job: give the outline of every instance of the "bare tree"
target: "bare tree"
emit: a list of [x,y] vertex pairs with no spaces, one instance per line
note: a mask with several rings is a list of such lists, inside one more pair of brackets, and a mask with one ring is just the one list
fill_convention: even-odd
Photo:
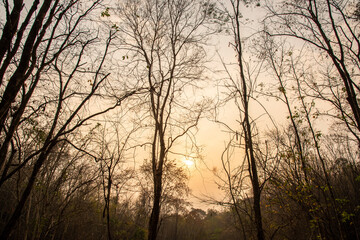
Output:
[[[313,72],[313,63],[307,61],[307,47],[299,50],[284,41],[279,42],[267,35],[261,43],[261,54],[267,61],[271,70],[278,82],[272,90],[267,95],[279,99],[286,105],[290,126],[285,129],[288,133],[273,133],[272,145],[278,148],[276,152],[279,158],[279,170],[273,180],[281,186],[286,178],[290,188],[289,192],[293,201],[304,209],[308,209],[306,215],[307,221],[311,223],[311,231],[325,237],[335,237],[341,239],[346,238],[346,225],[342,219],[337,202],[338,198],[329,169],[336,162],[336,158],[328,157],[328,149],[324,149],[323,139],[327,133],[318,129],[318,123],[322,124],[323,119],[331,120],[329,126],[338,127],[338,118],[333,115],[335,111],[343,115],[350,111],[341,108],[345,97],[334,90],[338,87],[339,83],[323,81],[318,79],[329,75],[319,75]],[[341,128],[346,129],[341,133],[349,137],[349,133],[354,133],[352,128],[347,124],[349,120],[348,116],[341,119]],[[292,194],[301,189],[297,198]],[[343,144],[333,143],[336,148]],[[333,128],[327,131],[333,133]],[[318,218],[323,219],[318,222]]]
[[[335,79],[340,78],[342,83],[342,88],[346,95],[345,99],[351,110],[343,116],[347,121],[348,126],[356,137],[360,128],[360,110],[358,101],[356,96],[359,92],[358,74],[359,74],[359,56],[360,43],[358,39],[358,28],[359,22],[356,17],[357,5],[352,1],[322,0],[310,0],[299,2],[286,1],[280,6],[267,4],[268,14],[264,21],[266,27],[266,31],[270,36],[287,37],[298,39],[315,51],[315,57],[322,60],[317,64],[320,66],[326,63],[333,67],[337,73],[332,75],[329,79]],[[334,86],[334,82],[330,85]]]
[[[261,196],[261,185],[258,170],[258,166],[260,159],[257,160],[256,149],[252,123],[249,107],[249,103],[254,85],[254,79],[250,78],[251,74],[246,70],[247,65],[243,61],[244,53],[242,44],[241,25],[240,18],[242,17],[241,12],[241,7],[242,1],[238,0],[230,0],[231,7],[228,13],[230,18],[231,24],[232,35],[234,39],[232,45],[236,53],[238,67],[239,77],[238,79],[234,78],[229,73],[230,81],[227,85],[241,115],[240,123],[242,128],[242,134],[240,135],[244,140],[244,152],[246,161],[248,165],[248,169],[252,187],[253,206],[254,216],[254,222],[256,227],[257,239],[261,240],[265,238],[262,223],[260,200]],[[235,136],[240,133],[235,132]]]
[[[119,106],[125,98],[132,95],[137,91],[121,92],[116,99],[104,94],[102,90],[108,83],[110,73],[105,71],[104,67],[115,31],[106,28],[101,37],[98,29],[88,18],[92,12],[99,14],[100,1],[89,2],[75,1],[44,1],[39,11],[36,11],[39,1],[34,1],[26,14],[22,1],[15,1],[11,14],[9,14],[11,6],[5,0],[6,23],[4,24],[2,40],[6,46],[1,54],[1,80],[9,76],[9,81],[1,81],[1,140],[0,163],[1,175],[0,186],[26,166],[31,166],[29,176],[21,191],[21,196],[1,234],[1,239],[7,239],[20,216],[27,200],[37,179],[39,172],[48,159],[49,155],[59,143],[70,140],[69,136],[90,120]],[[95,111],[89,110],[89,106],[102,97],[104,105]],[[17,19],[23,19],[22,25],[17,28]],[[94,47],[102,46],[94,57]],[[31,151],[23,152],[22,148],[27,148]]]
[[199,1],[179,0],[181,1],[147,0],[145,1],[127,1],[119,7],[118,17],[122,20],[117,25],[124,39],[121,46],[128,51],[127,58],[129,62],[127,66],[133,75],[145,84],[150,90],[144,103],[147,113],[144,117],[152,134],[150,142],[153,190],[153,204],[148,229],[148,239],[156,240],[161,209],[163,183],[164,179],[164,166],[171,153],[175,143],[182,137],[188,134],[190,130],[196,126],[203,110],[203,104],[198,102],[193,104],[195,97],[189,97],[185,91],[194,91],[201,76],[203,69],[202,64],[206,56],[202,44],[207,32],[202,27],[206,19],[206,15],[204,11],[205,6]]
[[[132,135],[136,130],[136,127],[129,131],[126,131],[124,127],[116,121],[112,123],[111,120],[107,120],[104,126],[99,128],[99,136],[97,140],[97,144],[92,145],[93,150],[92,156],[94,156],[99,166],[103,191],[104,205],[103,214],[103,218],[106,218],[107,234],[108,239],[111,240],[112,238],[110,221],[111,217],[110,214],[111,204],[111,200],[115,200],[113,209],[116,209],[118,202],[118,196],[114,196],[114,189],[117,195],[118,194],[125,189],[125,185],[133,178],[134,173],[133,169],[126,165],[126,161],[130,159],[127,149]],[[111,128],[107,126],[111,124]],[[93,142],[96,138],[94,136]],[[115,210],[114,214],[116,214]]]

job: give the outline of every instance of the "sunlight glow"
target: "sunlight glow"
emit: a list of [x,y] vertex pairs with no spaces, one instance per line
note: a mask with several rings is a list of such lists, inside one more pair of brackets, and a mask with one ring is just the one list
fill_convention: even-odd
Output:
[[183,161],[184,164],[188,167],[190,167],[194,165],[194,160],[192,158],[184,157],[182,161]]

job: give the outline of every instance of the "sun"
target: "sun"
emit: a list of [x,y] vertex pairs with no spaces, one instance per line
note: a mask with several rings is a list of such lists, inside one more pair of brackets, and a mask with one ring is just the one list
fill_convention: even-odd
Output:
[[194,159],[190,157],[184,157],[182,160],[183,163],[188,167],[192,167],[194,164]]
[[186,165],[189,167],[195,164],[194,163],[192,160],[184,159],[183,161],[185,164]]

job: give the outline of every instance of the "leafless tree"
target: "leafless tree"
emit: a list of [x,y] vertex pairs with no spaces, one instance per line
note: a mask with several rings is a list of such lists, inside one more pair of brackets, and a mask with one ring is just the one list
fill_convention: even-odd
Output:
[[119,24],[116,24],[122,34],[123,41],[120,46],[128,51],[126,58],[129,62],[127,66],[133,76],[145,84],[150,90],[145,99],[143,106],[146,106],[147,115],[143,114],[152,136],[150,141],[153,190],[153,205],[148,228],[148,239],[156,239],[161,208],[163,183],[164,179],[164,166],[171,153],[175,143],[182,137],[188,134],[190,130],[196,126],[203,110],[203,104],[198,101],[192,104],[196,98],[188,95],[187,91],[194,91],[201,76],[203,69],[202,64],[206,56],[202,44],[208,32],[202,27],[206,22],[205,5],[200,1],[179,0],[181,1],[147,0],[145,1],[126,1],[123,5],[119,6],[117,16],[121,19]]
[[119,196],[114,196],[114,189],[117,195],[121,193],[119,192],[126,190],[125,185],[129,183],[134,176],[134,170],[125,162],[130,160],[130,156],[128,156],[129,141],[132,137],[132,134],[137,130],[135,128],[127,132],[124,127],[119,124],[120,119],[118,118],[113,124],[110,120],[106,121],[104,126],[99,127],[99,136],[97,137],[93,136],[93,142],[97,142],[97,144],[93,144],[92,149],[92,156],[94,156],[99,166],[103,191],[104,205],[103,214],[103,218],[106,218],[107,234],[108,239],[111,240],[112,238],[110,221],[111,217],[110,215],[111,203],[114,199],[114,209],[116,210],[116,207]]
[[[234,41],[231,43],[236,53],[239,77],[232,77],[228,70],[230,80],[226,85],[230,92],[229,94],[234,100],[241,116],[240,122],[242,130],[240,135],[244,140],[244,153],[246,161],[248,165],[249,176],[251,181],[253,202],[254,219],[257,235],[257,239],[261,240],[265,238],[262,223],[260,200],[261,196],[261,185],[258,171],[258,167],[260,159],[257,159],[255,139],[254,136],[254,129],[252,125],[252,120],[250,115],[249,104],[255,82],[251,77],[251,73],[245,69],[249,66],[244,63],[244,50],[242,45],[241,22],[240,20],[242,16],[241,11],[242,1],[238,0],[234,1],[229,1],[230,5],[228,12],[231,26],[231,31]],[[238,137],[239,132],[234,131],[235,135]]]
[[[307,47],[299,50],[284,41],[277,42],[277,40],[266,35],[261,44],[261,54],[267,61],[273,75],[279,83],[266,94],[281,101],[286,105],[290,126],[286,129],[287,133],[273,133],[272,145],[278,148],[277,153],[279,160],[279,170],[272,182],[279,181],[279,187],[285,179],[293,189],[301,189],[302,193],[292,199],[303,208],[309,210],[307,216],[309,222],[317,223],[316,227],[312,226],[312,231],[317,231],[319,236],[335,236],[340,239],[346,238],[345,224],[342,223],[341,211],[337,206],[337,197],[329,169],[334,163],[336,158],[328,157],[328,150],[324,149],[323,140],[327,133],[317,130],[318,124],[324,119],[331,120],[328,126],[336,126],[340,120],[332,112],[339,112],[346,115],[346,110],[340,107],[344,102],[344,96],[333,91],[336,87],[335,82],[323,84],[318,78],[323,76],[313,72],[313,62],[307,62]],[[350,132],[352,136],[356,136],[348,123],[349,117],[342,119],[341,127],[346,130],[342,134],[349,136]],[[300,202],[305,198],[309,198],[309,202]],[[317,190],[312,186],[322,186]],[[322,223],[320,224],[317,218],[322,218]],[[333,146],[340,147],[338,143]],[[315,211],[313,206],[318,206]],[[330,129],[330,134],[334,131]]]
[[[337,79],[341,80],[341,88],[346,93],[346,97],[339,103],[334,101],[336,107],[344,109],[344,105],[350,106],[350,110],[343,116],[346,120],[347,125],[353,134],[358,138],[360,122],[360,110],[357,98],[359,91],[359,84],[358,80],[359,70],[359,56],[360,43],[358,39],[358,28],[359,22],[356,16],[357,6],[355,2],[351,1],[323,0],[310,0],[299,2],[285,1],[282,6],[267,4],[268,15],[264,21],[267,34],[274,37],[281,37],[297,39],[301,42],[305,43],[314,54],[313,62],[320,66],[326,64],[330,65],[334,70],[328,79],[331,83],[327,90],[332,91]],[[318,63],[315,58],[319,59]]]
[[[39,172],[48,159],[55,146],[64,141],[70,142],[69,136],[90,120],[119,106],[124,99],[134,94],[135,90],[119,93],[116,99],[104,94],[103,88],[109,85],[109,74],[104,67],[115,31],[111,29],[105,29],[103,33],[99,33],[99,26],[89,19],[90,14],[99,14],[100,1],[89,2],[77,1],[55,1],[43,1],[39,10],[37,11],[40,1],[35,1],[27,8],[23,5],[23,1],[15,1],[12,6],[6,0],[3,6],[6,13],[6,21],[2,30],[3,34],[1,40],[5,47],[1,51],[1,115],[0,119],[1,125],[0,167],[1,171],[0,187],[16,173],[26,166],[30,166],[29,176],[24,185],[21,196],[1,234],[1,239],[7,239],[20,216],[27,200],[37,179]],[[97,99],[102,99],[105,104],[94,111],[88,108]],[[94,56],[94,47],[100,47],[98,53]],[[30,151],[24,152],[24,147]],[[20,20],[24,21],[18,26]]]

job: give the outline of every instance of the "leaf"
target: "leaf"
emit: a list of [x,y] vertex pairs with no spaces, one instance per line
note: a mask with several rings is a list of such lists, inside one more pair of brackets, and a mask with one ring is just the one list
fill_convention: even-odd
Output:
[[[115,24],[113,24],[112,27],[114,29],[117,31],[118,31],[119,27]],[[109,14],[109,16],[110,16],[110,15]]]
[[358,175],[355,179],[355,181],[360,182],[360,175]]
[[101,17],[109,17],[110,16],[109,12],[109,8],[108,7],[105,9],[106,10],[101,13]]
[[286,92],[284,87],[279,87],[278,90],[284,94],[286,93]]

